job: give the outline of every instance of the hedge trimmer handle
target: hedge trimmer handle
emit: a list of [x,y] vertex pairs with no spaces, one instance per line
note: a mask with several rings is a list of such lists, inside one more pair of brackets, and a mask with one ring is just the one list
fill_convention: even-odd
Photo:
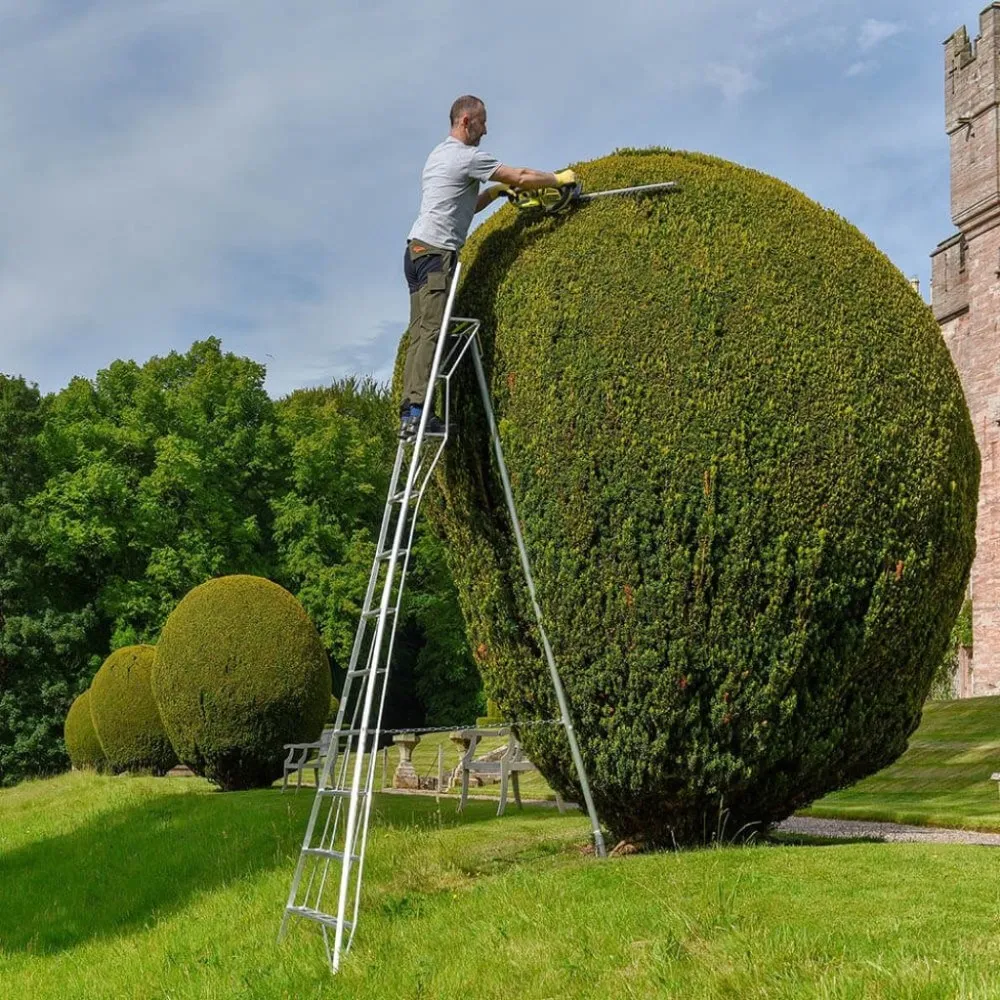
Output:
[[513,204],[519,209],[525,209],[540,208],[546,214],[560,214],[568,210],[579,197],[582,192],[582,184],[577,181],[572,183],[559,186],[546,187],[529,191],[514,189],[512,194],[508,196]]

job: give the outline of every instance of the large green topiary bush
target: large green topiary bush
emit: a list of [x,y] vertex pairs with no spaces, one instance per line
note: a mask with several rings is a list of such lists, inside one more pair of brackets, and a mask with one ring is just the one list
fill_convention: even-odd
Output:
[[104,662],[91,683],[90,711],[94,727],[111,770],[116,773],[128,771],[150,771],[162,775],[178,762],[162,722],[152,692],[150,677],[156,649],[148,644],[118,648]]
[[260,577],[236,575],[211,580],[189,592],[167,619],[159,641],[153,671],[153,688],[168,735],[181,761],[226,789],[265,787],[281,774],[285,743],[317,740],[330,708],[331,674],[328,659],[317,631],[298,601],[280,586]]
[[[674,179],[681,192],[646,200],[610,199],[581,206],[563,218],[540,218],[505,207],[469,240],[456,314],[482,319],[487,370],[538,586],[601,816],[616,836],[655,845],[696,842],[778,820],[812,799],[884,767],[905,749],[959,608],[973,551],[979,459],[959,381],[931,312],[891,263],[854,227],[773,178],[707,156],[627,150],[576,168],[590,191]],[[450,539],[466,619],[488,688],[509,720],[556,715],[469,367],[459,387],[458,440],[446,453],[443,499],[436,513]],[[522,731],[525,748],[556,788],[578,795],[561,730],[541,726]]]
[[104,770],[107,766],[107,760],[91,718],[90,703],[91,693],[89,689],[78,696],[71,705],[64,724],[64,737],[68,754],[73,767],[79,770],[86,769]]

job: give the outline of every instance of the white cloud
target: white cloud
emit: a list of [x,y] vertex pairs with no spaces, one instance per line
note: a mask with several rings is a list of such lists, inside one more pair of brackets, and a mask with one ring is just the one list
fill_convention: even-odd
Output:
[[890,38],[899,34],[905,30],[905,25],[901,23],[882,21],[869,18],[862,23],[859,35],[858,44],[862,51],[868,51]]
[[877,68],[878,63],[872,60],[861,60],[851,64],[845,72],[845,76],[850,77],[854,77],[866,74]]
[[[421,159],[442,134],[447,106],[458,92],[480,92],[490,104],[490,134],[483,145],[513,164],[552,168],[628,145],[658,144],[705,150],[779,174],[850,216],[863,203],[865,229],[877,238],[887,199],[858,202],[862,183],[841,184],[843,148],[861,159],[868,182],[875,172],[888,192],[917,145],[924,164],[937,148],[946,175],[946,145],[939,135],[940,39],[919,34],[935,0],[882,0],[880,21],[864,20],[872,6],[859,0],[802,0],[792,9],[776,0],[710,0],[678,6],[643,0],[616,8],[583,0],[555,45],[547,33],[513,31],[499,22],[472,41],[460,0],[389,0],[369,5],[263,0],[93,0],[73,6],[58,0],[0,0],[0,295],[0,370],[19,371],[54,390],[75,373],[90,375],[117,357],[144,358],[216,333],[230,349],[267,361],[272,393],[355,370],[390,371],[394,333],[406,323],[407,295],[401,276],[402,241],[418,202]],[[871,48],[907,19],[911,69],[869,90],[861,68],[859,87],[833,87],[844,47],[863,20],[861,44]],[[947,223],[947,191],[938,205],[924,196],[919,212],[906,212],[898,242],[919,266]],[[892,152],[872,152],[887,119],[908,122]],[[917,83],[933,123],[915,137],[911,112]],[[880,118],[861,128],[862,107],[878,105]]]
[[713,64],[708,65],[705,70],[705,79],[709,84],[718,88],[727,102],[736,102],[747,93],[760,88],[761,84],[753,73],[734,65]]

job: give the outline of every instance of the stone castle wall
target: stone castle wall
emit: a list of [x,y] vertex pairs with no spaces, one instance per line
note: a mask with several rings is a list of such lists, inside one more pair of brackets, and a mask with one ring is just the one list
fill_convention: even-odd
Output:
[[951,213],[958,232],[938,246],[932,256],[933,309],[962,380],[982,458],[982,466],[977,528],[977,552],[969,584],[973,605],[973,655],[970,663],[963,658],[957,683],[958,693],[973,696],[1000,694],[1000,89],[1000,3],[992,3],[980,14],[980,36],[972,43],[964,26],[945,42],[945,112],[951,152]]

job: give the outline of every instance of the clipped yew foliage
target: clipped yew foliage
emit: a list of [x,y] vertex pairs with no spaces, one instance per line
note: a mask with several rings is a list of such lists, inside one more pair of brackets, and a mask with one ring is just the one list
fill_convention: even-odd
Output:
[[167,619],[159,639],[153,671],[153,688],[168,735],[181,761],[227,790],[269,786],[281,774],[285,743],[317,740],[331,705],[331,670],[320,637],[300,603],[279,585],[257,576],[235,575],[210,580],[189,592]]
[[87,689],[73,701],[64,724],[64,736],[67,750],[72,766],[77,770],[88,769],[104,770],[107,765],[106,758],[92,721],[90,709],[90,690]]
[[[599,813],[614,835],[652,845],[682,844],[759,829],[822,795],[881,769],[904,751],[958,612],[973,553],[979,459],[959,380],[932,314],[902,275],[859,230],[778,180],[708,156],[629,150],[575,168],[590,191],[668,180],[680,182],[680,192],[655,198],[598,200],[555,219],[504,208],[472,234],[455,314],[481,318],[487,372],[544,613],[569,697]],[[447,532],[471,640],[490,691],[508,720],[551,718],[557,713],[535,635],[470,365],[457,389],[457,442],[446,451],[442,502],[431,511]],[[564,738],[557,727],[524,728],[524,747],[555,788],[578,796]]]
[[150,678],[155,649],[149,645],[135,645],[117,649],[104,662],[91,683],[90,712],[94,727],[111,770],[116,773],[128,771],[150,771],[156,774],[164,774],[178,762],[162,722],[152,692]]

